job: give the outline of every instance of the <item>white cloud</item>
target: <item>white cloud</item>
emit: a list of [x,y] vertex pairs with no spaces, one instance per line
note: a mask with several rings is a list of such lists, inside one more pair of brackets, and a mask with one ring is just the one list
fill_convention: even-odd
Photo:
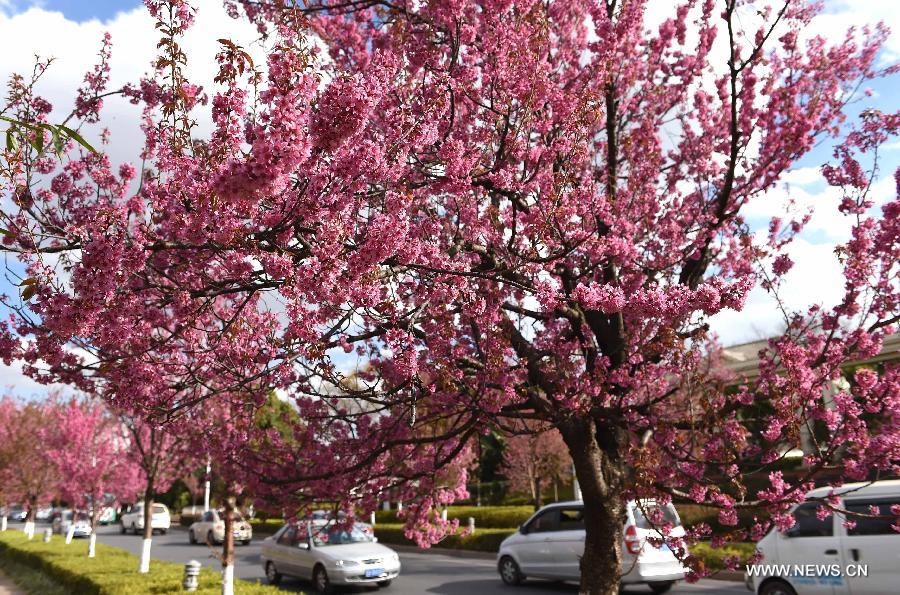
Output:
[[[817,244],[796,237],[786,252],[794,262],[794,266],[784,277],[779,292],[779,297],[786,313],[805,312],[812,304],[819,304],[828,309],[836,306],[843,297],[844,279],[841,267],[834,252],[834,245],[825,243]],[[725,345],[734,345],[776,335],[784,329],[784,316],[774,296],[758,286],[752,292],[743,310],[739,312],[725,310],[710,319],[711,328]]]
[[[54,58],[54,63],[43,77],[36,89],[54,105],[53,118],[63,118],[72,108],[75,95],[85,73],[94,67],[104,32],[110,32],[113,46],[109,89],[116,89],[129,82],[135,82],[150,71],[160,34],[154,27],[154,21],[143,6],[120,13],[107,22],[96,20],[78,22],[67,19],[62,13],[34,7],[17,14],[9,15],[0,10],[0,35],[5,47],[17,50],[0,53],[0,76],[4,81],[12,73],[31,73],[35,55]],[[196,21],[184,38],[182,45],[189,57],[186,73],[190,80],[202,85],[211,96],[216,88],[212,80],[216,72],[215,55],[219,49],[218,38],[229,38],[247,48],[258,63],[264,64],[264,51],[255,41],[258,35],[254,27],[244,21],[235,21],[226,15],[221,0],[201,0],[193,4],[197,7]],[[143,139],[139,126],[140,108],[117,96],[105,99],[102,123],[112,134],[109,152],[119,162],[136,161]],[[197,114],[201,134],[209,130],[210,121],[207,110]],[[91,140],[96,140],[100,127],[89,132]]]

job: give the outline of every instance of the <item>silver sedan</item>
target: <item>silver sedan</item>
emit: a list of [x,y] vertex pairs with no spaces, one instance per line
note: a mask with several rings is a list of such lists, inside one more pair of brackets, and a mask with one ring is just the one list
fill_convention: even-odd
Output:
[[399,555],[391,549],[378,543],[374,537],[355,526],[351,529],[324,519],[285,525],[274,535],[263,540],[261,550],[261,559],[268,581],[275,585],[285,575],[311,580],[316,593],[328,593],[333,585],[375,585],[386,588],[400,573]]

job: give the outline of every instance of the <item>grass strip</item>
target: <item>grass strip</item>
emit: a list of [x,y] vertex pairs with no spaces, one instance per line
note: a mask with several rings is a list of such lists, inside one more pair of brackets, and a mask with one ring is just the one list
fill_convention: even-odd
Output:
[[[182,591],[183,565],[175,563],[152,560],[149,574],[138,574],[138,558],[122,549],[98,543],[95,558],[87,558],[87,541],[76,541],[66,546],[63,537],[54,535],[48,544],[38,537],[29,541],[23,532],[7,531],[0,534],[0,559],[5,569],[18,567],[19,576],[24,580],[23,588],[34,593],[55,593],[51,590],[34,590],[28,585],[33,581],[63,589],[62,593],[77,593],[81,595],[144,595],[170,593]],[[219,573],[204,568],[200,572],[198,594],[210,595],[221,593],[221,578]],[[237,580],[235,590],[242,595],[262,595],[280,592],[274,587]],[[41,579],[33,573],[27,577],[22,567],[45,577]],[[7,573],[17,582],[13,571]]]

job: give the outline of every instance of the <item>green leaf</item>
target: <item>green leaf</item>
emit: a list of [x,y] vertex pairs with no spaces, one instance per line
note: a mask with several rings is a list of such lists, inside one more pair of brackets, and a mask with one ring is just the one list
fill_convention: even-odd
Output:
[[29,301],[34,295],[36,291],[37,287],[34,285],[28,285],[22,293],[22,299],[25,301]]
[[68,136],[80,144],[87,149],[92,153],[97,154],[97,150],[92,147],[78,132],[64,125],[60,125],[59,128],[63,130]]
[[0,234],[1,234],[8,237],[15,237],[16,235],[15,233],[6,229],[2,228],[0,228]]
[[6,134],[6,144],[7,150],[11,152],[15,152],[18,148],[19,144],[16,135],[15,129],[9,129]]
[[63,153],[65,144],[61,134],[58,128],[51,128],[53,146],[57,154],[60,155]]

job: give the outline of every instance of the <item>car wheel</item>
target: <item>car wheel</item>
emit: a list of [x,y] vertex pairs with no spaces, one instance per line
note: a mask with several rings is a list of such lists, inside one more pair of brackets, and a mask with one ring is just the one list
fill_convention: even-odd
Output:
[[766,583],[759,589],[759,595],[796,595],[795,591],[787,582],[775,579]]
[[318,564],[314,569],[313,574],[313,586],[316,593],[331,593],[331,585],[326,571],[324,567]]
[[277,585],[281,582],[282,576],[276,569],[274,563],[270,561],[266,563],[265,571],[268,584]]
[[138,535],[138,531],[135,523],[132,523],[131,526],[131,530],[134,535]]
[[166,529],[160,529],[160,534],[162,535],[166,535],[168,530]]
[[120,523],[120,533],[122,534],[126,534],[126,528],[124,524],[125,523]]
[[391,585],[392,581],[391,579],[377,582],[377,586],[383,588],[389,587]]
[[196,544],[197,542],[196,538],[194,534],[193,530],[189,530],[189,543],[192,545]]
[[214,545],[216,544],[213,533],[212,531],[208,531],[206,538],[206,540],[207,544]]
[[509,556],[504,556],[499,563],[499,572],[504,583],[508,585],[515,586],[519,585],[523,582],[525,578],[515,560]]
[[660,594],[668,592],[675,583],[670,581],[668,582],[652,582],[648,583],[649,586],[654,593]]
[[242,543],[245,546],[249,546],[251,542],[251,540],[249,539],[245,540],[243,540]]

